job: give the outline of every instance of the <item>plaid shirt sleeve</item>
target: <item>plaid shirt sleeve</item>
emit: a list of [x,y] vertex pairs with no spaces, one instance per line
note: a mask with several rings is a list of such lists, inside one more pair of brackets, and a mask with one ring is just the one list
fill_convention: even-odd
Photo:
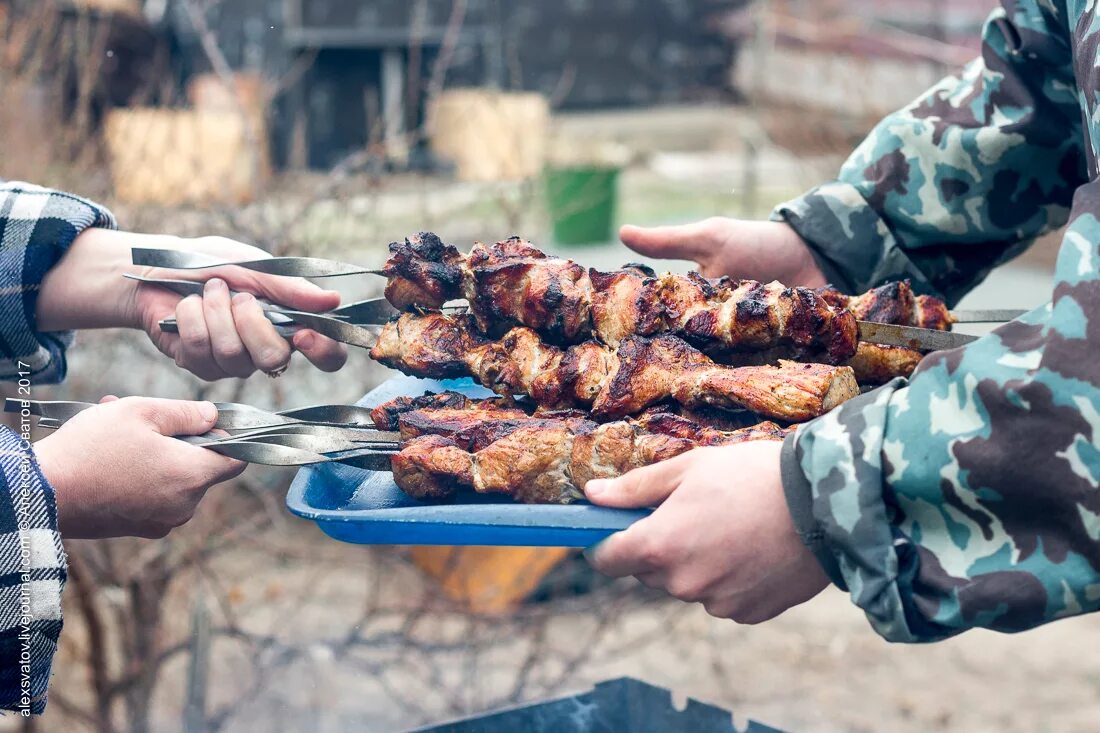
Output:
[[65,350],[72,341],[72,332],[42,333],[37,330],[35,318],[37,299],[42,280],[80,233],[89,227],[116,228],[115,218],[107,209],[76,196],[24,183],[0,181],[0,381],[28,377],[36,384],[55,383],[64,379],[66,369]]
[[52,661],[62,626],[61,595],[67,576],[65,554],[57,527],[56,503],[53,490],[39,469],[28,439],[6,428],[0,427],[0,709],[15,711],[22,715],[40,714],[44,711]]
[[[39,469],[29,443],[29,428],[23,436],[0,426],[0,708],[26,715],[43,713],[52,662],[62,625],[61,594],[67,575],[65,553],[59,536],[54,492]],[[37,299],[42,280],[81,232],[90,227],[116,228],[115,219],[108,210],[76,196],[24,183],[0,181],[0,380],[27,379],[36,384],[59,382],[66,372],[65,350],[72,340],[72,333],[40,333],[36,326]]]

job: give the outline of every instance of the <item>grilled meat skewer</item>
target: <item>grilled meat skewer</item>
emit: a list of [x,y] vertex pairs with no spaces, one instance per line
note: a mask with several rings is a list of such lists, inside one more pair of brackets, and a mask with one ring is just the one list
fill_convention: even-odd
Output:
[[757,440],[783,440],[787,431],[769,422],[727,433],[698,425],[674,415],[661,414],[638,420],[619,421],[600,425],[580,418],[554,419],[525,418],[492,425],[471,425],[469,430],[448,435],[429,434],[406,441],[390,461],[395,484],[415,499],[437,501],[451,498],[462,487],[482,493],[505,493],[524,503],[568,503],[583,498],[583,486],[591,479],[617,477],[631,470],[671,458],[700,446],[727,445]]
[[[831,287],[817,289],[817,293],[834,307],[848,309],[860,321],[910,326],[940,330],[950,330],[955,320],[944,302],[934,297],[914,294],[908,281],[899,281],[878,287],[858,296],[848,296]],[[859,384],[877,385],[884,384],[896,377],[909,377],[924,356],[921,352],[898,346],[890,346],[860,341],[856,354],[846,363],[853,368]]]
[[[447,391],[440,393],[427,393],[418,397],[402,396],[381,404],[371,410],[371,417],[378,431],[400,432],[403,438],[417,437],[422,434],[443,431],[453,417],[455,424],[471,415],[480,420],[513,420],[525,417],[554,418],[591,418],[589,414],[581,410],[551,410],[539,407],[529,400],[515,400],[508,397],[474,398],[458,392]],[[681,418],[701,427],[723,431],[731,431],[750,426],[757,421],[746,412],[739,413],[707,408],[688,410],[673,403],[662,403],[648,408],[634,419],[639,420],[647,419],[651,415],[665,414]]]
[[888,324],[902,325],[939,330],[950,330],[956,319],[941,299],[925,295],[916,295],[908,281],[897,281],[877,287],[857,296],[846,295],[830,286],[814,291],[833,307],[850,310],[857,320]]
[[436,313],[422,315],[406,314],[384,326],[370,356],[379,362],[414,376],[440,378],[469,376],[502,395],[529,395],[538,405],[551,409],[588,408],[596,419],[610,420],[638,413],[652,405],[671,400],[689,408],[708,406],[748,410],[769,418],[795,422],[814,418],[859,393],[851,368],[783,362],[779,366],[721,367],[679,338],[666,334],[653,338],[630,336],[614,349],[591,340],[564,350],[543,343],[534,330],[516,327],[497,341],[483,337],[470,315],[450,316]]
[[713,356],[783,347],[787,356],[839,363],[854,355],[859,334],[854,317],[843,308],[834,308],[813,290],[725,278],[710,280],[698,274],[656,276],[651,268],[633,264],[611,273],[584,268],[570,260],[550,257],[517,236],[491,245],[478,242],[466,256],[431,233],[424,233],[390,245],[391,255],[383,271],[389,277],[385,296],[398,310],[437,309],[450,300],[465,298],[480,331],[498,337],[513,327],[530,327],[551,344],[568,345],[592,338],[614,347],[629,336],[655,336],[669,331]]

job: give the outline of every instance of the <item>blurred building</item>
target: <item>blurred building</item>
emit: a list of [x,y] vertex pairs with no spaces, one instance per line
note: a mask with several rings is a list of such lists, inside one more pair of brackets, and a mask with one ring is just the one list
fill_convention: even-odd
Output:
[[[298,76],[278,97],[271,114],[275,160],[325,168],[368,143],[372,134],[391,135],[421,124],[425,89],[433,86],[482,85],[543,92],[562,108],[590,108],[669,103],[729,96],[728,70],[733,54],[730,40],[718,32],[715,17],[745,3],[741,0],[568,0],[563,2],[479,0],[373,0],[239,0],[212,4],[205,19],[233,69],[259,71],[270,79]],[[178,0],[146,0],[178,41],[183,77],[206,71],[210,67],[195,20]]]
[[821,0],[814,2],[775,0],[755,11],[735,11],[726,16],[722,24],[728,36],[744,46],[734,71],[734,84],[753,98],[853,117],[876,117],[905,105],[924,90],[979,55],[981,26],[991,10],[999,4],[994,0]]

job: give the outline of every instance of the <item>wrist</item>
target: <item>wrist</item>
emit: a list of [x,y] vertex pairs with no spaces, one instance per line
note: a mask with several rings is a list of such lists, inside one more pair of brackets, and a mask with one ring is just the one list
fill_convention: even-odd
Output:
[[39,471],[47,484],[52,488],[57,512],[57,519],[59,530],[68,523],[71,508],[68,501],[71,497],[67,488],[70,484],[65,462],[53,451],[54,435],[33,443],[32,452]]
[[135,234],[106,229],[92,228],[80,233],[64,256],[43,280],[36,311],[38,328],[45,332],[81,329],[123,327],[140,328],[141,322],[137,283],[122,277],[128,273],[140,273],[142,269],[131,264],[131,247],[170,247],[176,241],[175,237]]
[[791,258],[791,272],[784,284],[815,288],[823,287],[829,284],[827,279],[818,264],[809,245],[798,233],[795,229],[785,222],[778,222],[784,231],[784,236],[788,238],[788,244],[786,249],[795,254]]

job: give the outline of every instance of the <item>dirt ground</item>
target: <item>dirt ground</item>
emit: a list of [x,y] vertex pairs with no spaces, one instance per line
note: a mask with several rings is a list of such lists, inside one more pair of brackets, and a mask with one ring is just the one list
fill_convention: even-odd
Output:
[[[291,520],[218,561],[217,567],[230,609],[243,629],[275,636],[285,647],[253,656],[228,639],[213,646],[210,705],[233,708],[226,732],[315,730],[321,733],[398,730],[496,707],[506,699],[537,700],[588,689],[597,682],[627,675],[674,690],[676,700],[691,697],[732,710],[740,727],[750,718],[790,731],[922,731],[1092,733],[1100,716],[1100,617],[1073,618],[1015,637],[977,631],[931,646],[888,645],[872,632],[861,613],[835,589],[769,623],[749,628],[709,617],[700,609],[658,598],[629,580],[580,597],[531,606],[510,618],[473,618],[457,612],[433,594],[432,585],[402,561],[399,548],[367,548],[331,542],[303,522]],[[157,703],[157,730],[178,731],[184,667],[168,667]],[[186,589],[178,589],[179,605],[164,641],[187,633]],[[412,615],[389,610],[423,606]],[[55,685],[64,685],[68,674],[60,669]]]

